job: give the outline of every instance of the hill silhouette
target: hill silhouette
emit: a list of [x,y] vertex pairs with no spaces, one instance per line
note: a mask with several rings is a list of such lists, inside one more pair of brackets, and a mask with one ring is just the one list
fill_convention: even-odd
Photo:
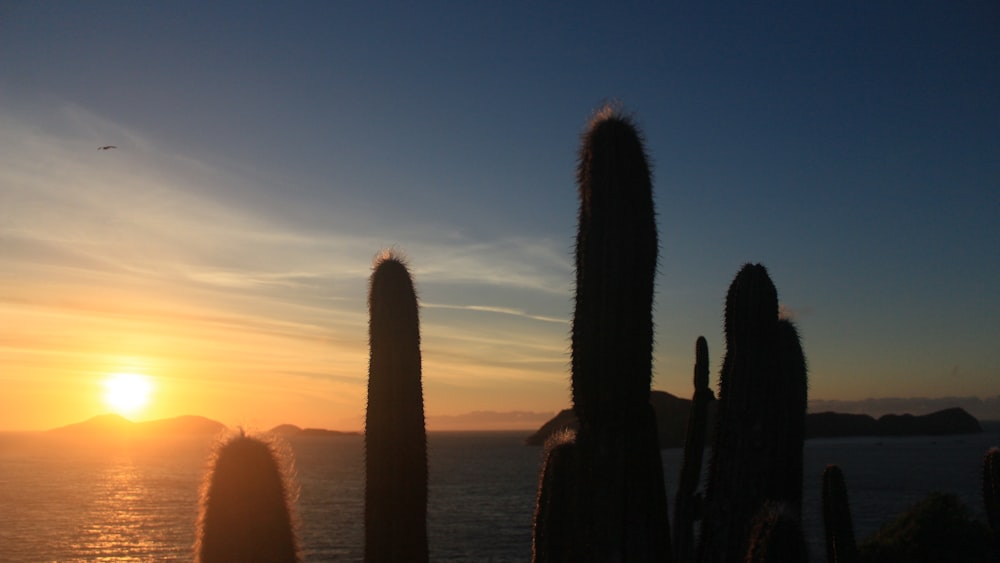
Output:
[[[220,422],[201,416],[187,415],[170,418],[139,422],[133,422],[118,414],[101,414],[84,421],[48,430],[46,434],[55,436],[89,438],[114,438],[184,436],[216,436],[225,431],[228,427]],[[269,433],[283,437],[298,436],[319,436],[328,437],[357,435],[361,433],[330,430],[318,428],[302,428],[293,424],[282,424],[270,429]]]
[[844,414],[829,412],[807,414],[806,425],[806,433],[809,438],[853,436],[899,436],[965,434],[982,432],[982,428],[978,420],[961,408],[955,407],[920,416],[887,414],[876,419],[868,415]]
[[358,432],[352,432],[338,431],[316,428],[302,428],[292,424],[282,424],[271,429],[269,433],[285,437],[294,436],[319,436],[324,437],[347,436],[355,436],[361,434]]
[[189,415],[143,422],[133,422],[118,414],[106,414],[96,416],[85,421],[52,429],[47,432],[54,435],[72,436],[91,436],[124,437],[133,435],[154,436],[177,435],[213,435],[221,432],[227,428],[224,424],[204,417]]
[[[821,438],[863,436],[904,436],[982,433],[982,427],[977,419],[961,408],[955,407],[920,416],[887,414],[876,419],[868,415],[826,412],[806,414],[806,438]],[[656,413],[661,448],[683,447],[691,403],[689,399],[680,398],[666,392],[653,390],[649,399]],[[525,440],[528,445],[542,445],[548,437],[560,429],[577,427],[577,419],[572,409],[564,409]],[[709,403],[708,414],[708,429],[713,429],[716,404],[714,400]]]

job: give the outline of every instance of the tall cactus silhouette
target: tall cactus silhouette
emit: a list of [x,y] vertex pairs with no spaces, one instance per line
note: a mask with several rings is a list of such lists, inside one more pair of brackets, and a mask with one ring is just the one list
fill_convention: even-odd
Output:
[[720,563],[738,560],[743,557],[752,519],[766,500],[781,502],[798,516],[801,512],[803,443],[807,393],[806,364],[796,330],[790,321],[778,319],[777,292],[764,266],[747,264],[739,272],[728,290],[725,309],[725,330],[726,350],[721,371],[717,423],[706,498],[706,510],[699,547],[699,560],[705,563]]
[[652,307],[658,248],[650,171],[640,134],[631,120],[612,108],[605,108],[596,115],[584,136],[577,173],[580,202],[576,248],[576,279],[575,310],[572,327],[572,404],[580,424],[576,440],[580,463],[581,479],[578,538],[587,561],[666,561],[670,559],[669,521],[655,418],[650,402],[653,335]]
[[294,530],[291,506],[291,492],[276,449],[269,441],[247,435],[241,430],[239,434],[226,439],[216,447],[210,469],[202,489],[194,558],[201,563],[249,561],[299,562],[298,543]]
[[417,297],[409,271],[400,256],[390,251],[376,258],[369,288],[369,335],[370,355],[365,437],[366,470],[365,507],[365,561],[369,563],[396,562],[425,563],[429,557],[426,525],[428,476],[426,436],[422,394],[420,341]]
[[856,563],[861,560],[855,540],[846,487],[843,474],[840,468],[835,465],[829,465],[825,468],[822,478],[822,497],[823,519],[825,531],[825,543],[828,563]]
[[994,548],[997,553],[998,559],[1000,559],[1000,448],[994,447],[988,450],[983,459],[983,471],[982,478],[983,496],[988,522],[993,534]]
[[705,445],[708,403],[715,398],[709,386],[709,363],[707,339],[700,335],[696,342],[696,358],[693,377],[694,391],[686,434],[683,461],[675,503],[672,541],[674,550],[675,560],[680,563],[690,561],[693,554],[694,522],[700,518],[701,506],[701,496],[696,492],[701,478],[703,453]]

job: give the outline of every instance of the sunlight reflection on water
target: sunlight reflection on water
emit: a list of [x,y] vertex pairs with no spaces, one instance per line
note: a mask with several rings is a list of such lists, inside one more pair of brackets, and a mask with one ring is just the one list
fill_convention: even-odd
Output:
[[13,441],[4,436],[0,442],[0,504],[4,509],[0,518],[0,561],[110,561],[191,560],[198,489],[209,445],[203,441],[175,447],[86,448],[66,443],[32,443]]
[[98,559],[107,558],[126,561],[142,554],[161,551],[163,545],[143,534],[144,530],[156,530],[151,524],[150,496],[143,482],[143,476],[131,458],[123,457],[112,461],[97,477],[94,489],[94,497],[91,501],[86,520],[89,524],[84,527],[78,552]]
[[[200,440],[95,448],[0,434],[0,561],[192,561],[199,490],[212,441]],[[523,446],[521,433],[483,435],[442,433],[429,435],[430,484],[428,514],[429,537],[432,561],[524,561],[530,559],[531,522],[541,449]],[[964,437],[818,440],[806,443],[805,527],[816,558],[821,555],[819,477],[826,463],[839,463],[845,471],[859,538],[931,490],[955,491],[976,515],[983,511],[978,495],[978,468],[982,453],[1000,437],[996,432]],[[301,493],[298,504],[301,539],[307,561],[362,561],[364,468],[363,441],[360,435],[333,439],[300,439],[292,441]],[[672,504],[681,457],[680,449],[662,451],[668,490]]]

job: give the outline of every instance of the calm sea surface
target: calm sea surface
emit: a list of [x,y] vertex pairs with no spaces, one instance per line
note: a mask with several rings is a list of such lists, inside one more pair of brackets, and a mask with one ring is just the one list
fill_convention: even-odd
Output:
[[[199,489],[211,442],[195,439],[112,447],[72,446],[34,435],[0,434],[0,561],[162,561],[191,559]],[[541,449],[522,445],[526,432],[434,433],[429,434],[430,480],[428,520],[432,561],[526,561],[530,560],[531,522]],[[827,463],[838,463],[845,471],[858,537],[867,536],[886,520],[933,490],[956,492],[977,515],[983,512],[979,489],[981,458],[988,446],[1000,444],[998,429],[994,426],[980,436],[812,440],[806,446],[805,527],[817,556],[821,547],[820,474]],[[288,442],[294,455],[299,489],[300,534],[308,561],[361,561],[363,530],[363,441],[360,436],[296,438]],[[680,449],[662,452],[669,492],[675,490],[681,459]]]

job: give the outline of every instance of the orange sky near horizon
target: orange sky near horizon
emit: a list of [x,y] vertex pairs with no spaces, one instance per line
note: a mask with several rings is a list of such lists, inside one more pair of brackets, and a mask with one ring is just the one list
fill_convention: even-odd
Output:
[[[0,343],[3,388],[0,430],[41,430],[77,422],[108,411],[101,398],[103,381],[112,373],[135,372],[153,377],[157,385],[148,407],[130,417],[137,421],[193,414],[236,425],[266,429],[282,423],[351,431],[363,428],[367,370],[367,286],[371,260],[380,250],[403,242],[420,299],[425,410],[431,431],[446,423],[505,428],[531,428],[570,404],[569,337],[572,297],[571,239],[508,237],[470,245],[446,229],[383,238],[351,229],[326,232],[299,231],[282,220],[208,196],[186,186],[231,186],[249,181],[246,176],[167,153],[139,139],[126,160],[95,159],[85,134],[72,127],[64,135],[45,135],[14,119],[0,129],[0,144],[11,149],[0,157],[0,184],[18,212],[4,217],[0,262],[0,317],[9,329]],[[844,330],[847,310],[817,318],[796,303],[825,299],[789,290],[780,268],[771,271],[784,307],[797,315],[810,370],[810,398],[851,400],[878,397],[993,396],[989,349],[991,332],[967,327],[969,334],[944,348],[938,334],[924,331],[898,344],[910,352],[887,355],[882,340],[860,334],[892,334],[900,322],[890,315],[871,315],[861,330]],[[708,337],[714,382],[723,354],[720,317],[729,275],[715,275],[707,285],[676,281],[685,270],[662,267],[657,297],[653,388],[688,396],[694,341],[699,334]],[[108,129],[101,137],[142,139],[138,135],[75,107],[64,112],[83,131]],[[493,411],[513,416],[457,420],[461,414]],[[849,306],[870,308],[878,304],[859,300]],[[921,312],[908,312],[917,327]]]
[[[151,376],[157,385],[147,408],[130,416],[135,421],[196,414],[234,425],[266,429],[283,423],[350,431],[363,429],[367,370],[367,280],[373,255],[396,243],[367,236],[296,233],[270,219],[180,190],[181,185],[229,185],[242,179],[148,148],[110,166],[77,149],[79,139],[33,135],[31,130],[11,126],[0,133],[12,148],[24,141],[43,157],[16,160],[0,171],[0,181],[23,186],[22,213],[8,221],[0,263],[0,316],[11,329],[0,344],[4,386],[0,430],[41,430],[77,422],[108,411],[102,399],[103,381],[112,373],[133,372]],[[474,412],[521,413],[507,418],[488,416],[451,423],[504,428],[531,428],[570,404],[569,341],[573,276],[567,241],[506,238],[487,246],[455,247],[448,234],[399,247],[407,252],[421,304],[424,401],[429,430],[440,428],[447,419]],[[821,326],[807,316],[799,325],[810,366],[811,398],[851,400],[875,396],[944,396],[955,393],[952,377],[913,378],[910,374],[928,370],[917,355],[887,359],[877,339],[861,340],[847,356],[835,345],[845,334],[836,323]],[[728,279],[718,275],[705,303],[676,299],[677,289],[657,289],[682,309],[657,309],[657,341],[681,352],[654,351],[654,388],[688,396],[694,339],[701,333],[708,337],[715,381],[723,352],[718,321]],[[973,360],[964,367],[989,389],[988,370]],[[75,119],[99,128],[103,124],[88,113],[70,110]],[[981,332],[961,345],[981,349],[990,333]],[[885,319],[875,319],[867,330],[876,331]],[[50,205],[49,194],[66,201]],[[783,278],[774,276],[781,293]]]
[[[284,320],[223,310],[226,304],[186,303],[174,287],[170,298],[129,290],[103,289],[52,300],[48,296],[74,294],[56,283],[45,286],[22,286],[0,305],[0,313],[17,329],[0,349],[0,362],[14,377],[6,396],[15,397],[0,414],[0,430],[40,430],[74,423],[111,410],[103,399],[105,379],[116,373],[146,374],[155,384],[148,406],[125,416],[135,422],[191,414],[206,416],[231,426],[242,425],[265,429],[283,423],[351,431],[363,429],[368,355],[365,301],[356,306],[357,314],[340,320],[339,331],[303,320]],[[481,364],[474,367],[460,363],[469,359],[447,351],[448,344],[460,338],[450,327],[424,327],[424,389],[427,414],[452,415],[495,408],[498,400],[514,400],[526,409],[553,413],[565,405],[549,396],[529,400],[536,395],[517,388],[517,380],[537,389],[530,366],[511,382],[482,393],[480,403],[470,399],[469,389],[507,378],[509,368]],[[556,392],[568,388],[558,373],[566,359],[557,353],[554,359]],[[482,337],[478,345],[488,348],[495,344]],[[464,375],[474,369],[478,376],[473,379]],[[462,395],[461,400],[449,399],[449,395]],[[519,426],[533,427],[534,421]]]
[[575,178],[581,132],[595,109],[616,100],[641,128],[652,171],[659,249],[654,310],[653,388],[688,398],[696,338],[708,339],[714,389],[724,354],[722,316],[728,284],[747,261],[767,266],[783,308],[797,323],[808,362],[810,401],[889,399],[978,402],[987,415],[1000,404],[1000,259],[1000,188],[997,4],[840,7],[644,3],[627,10],[472,2],[441,12],[419,4],[316,3],[198,4],[196,18],[184,3],[14,3],[0,10],[0,430],[45,430],[106,413],[104,381],[113,373],[142,373],[156,382],[148,406],[129,416],[137,421],[193,414],[262,430],[283,423],[345,431],[363,428],[367,382],[367,287],[373,256],[395,246],[407,257],[420,302],[424,404],[429,428],[531,428],[570,404],[570,345],[578,191]]

